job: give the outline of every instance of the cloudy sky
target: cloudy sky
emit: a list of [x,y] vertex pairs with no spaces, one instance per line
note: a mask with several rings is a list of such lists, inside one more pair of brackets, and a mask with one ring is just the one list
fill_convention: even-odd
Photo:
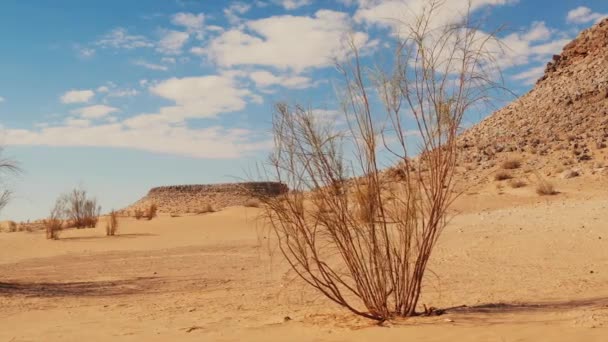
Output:
[[[60,0],[4,0],[0,5],[0,40],[3,44],[0,62],[0,144],[4,146],[3,154],[18,161],[25,172],[18,176],[3,177],[3,183],[15,192],[14,202],[0,214],[0,218],[20,220],[45,216],[58,194],[80,184],[96,195],[105,209],[120,208],[138,199],[152,186],[172,184],[233,181],[243,179],[256,161],[262,160],[271,146],[269,127],[273,103],[284,100],[303,103],[316,109],[322,115],[333,116],[337,107],[332,87],[339,78],[332,61],[344,53],[344,33],[351,32],[368,61],[389,47],[397,29],[395,19],[407,20],[426,0],[270,0],[248,1],[193,0],[103,1]],[[487,30],[507,25],[500,37],[509,49],[500,60],[509,87],[519,94],[527,91],[542,73],[546,62],[580,31],[608,14],[608,0],[473,0],[475,14],[487,17]],[[457,21],[467,1],[449,0],[437,19],[444,22]]]

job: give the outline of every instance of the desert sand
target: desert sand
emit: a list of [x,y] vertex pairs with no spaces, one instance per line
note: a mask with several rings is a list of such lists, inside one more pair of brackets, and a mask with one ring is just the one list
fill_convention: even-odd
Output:
[[541,197],[534,193],[534,186],[498,190],[493,184],[464,194],[454,206],[454,218],[443,234],[432,257],[420,303],[447,310],[445,315],[394,321],[383,325],[353,316],[303,285],[284,263],[268,229],[258,218],[260,208],[231,207],[214,213],[176,217],[162,216],[150,221],[121,218],[118,235],[106,238],[102,221],[96,229],[64,230],[59,241],[46,240],[43,231],[0,233],[0,341],[356,341],[379,340],[446,341],[606,341],[608,333],[608,182],[605,178],[575,178],[557,182],[558,195]]

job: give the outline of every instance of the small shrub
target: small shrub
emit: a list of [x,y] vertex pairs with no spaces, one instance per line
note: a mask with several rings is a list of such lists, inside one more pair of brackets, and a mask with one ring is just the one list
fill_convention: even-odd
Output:
[[201,209],[196,212],[198,214],[202,214],[216,212],[210,204],[207,204]]
[[13,221],[9,221],[8,224],[9,232],[16,232],[18,229],[17,224]]
[[495,174],[494,179],[497,181],[501,181],[511,179],[512,177],[510,174],[510,173],[503,171],[499,171]]
[[156,204],[152,203],[148,208],[148,209],[146,213],[146,218],[149,220],[151,220],[157,216],[157,211],[158,209]]
[[142,219],[144,215],[144,214],[143,210],[139,209],[135,209],[134,212],[134,217],[138,220]]
[[536,188],[536,190],[537,194],[542,196],[549,195],[555,195],[558,193],[555,189],[554,185],[551,183],[545,180],[541,180],[538,184]]
[[513,180],[509,181],[509,186],[512,188],[521,188],[526,186],[527,184],[523,180],[515,179],[511,179]]
[[108,220],[106,224],[106,235],[109,236],[113,236],[116,234],[118,226],[118,218],[117,213],[113,210],[112,210],[109,216]]
[[517,169],[521,167],[521,161],[514,159],[504,161],[501,165],[502,169],[511,170],[513,169]]
[[45,219],[43,222],[46,232],[46,238],[49,239],[58,240],[59,238],[59,232],[62,230],[63,226],[63,221],[59,219],[55,218],[48,218],[50,219]]
[[247,200],[244,204],[245,207],[258,208],[259,208],[261,204],[260,203],[259,201],[254,199]]

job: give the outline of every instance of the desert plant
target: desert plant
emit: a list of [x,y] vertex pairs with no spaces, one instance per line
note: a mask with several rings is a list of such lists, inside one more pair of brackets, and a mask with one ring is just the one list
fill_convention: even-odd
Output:
[[501,168],[507,170],[517,169],[521,167],[521,161],[516,159],[508,159],[510,160],[506,160],[501,163]]
[[156,204],[152,203],[148,208],[145,215],[148,220],[151,220],[157,216],[157,211],[158,209]]
[[512,188],[521,188],[526,186],[527,185],[525,181],[518,179],[513,179],[509,181],[509,186]]
[[555,195],[558,193],[553,184],[543,179],[540,179],[539,183],[537,184],[536,191],[537,194],[542,196],[551,195]]
[[65,204],[65,210],[67,219],[69,223],[69,227],[82,228],[95,228],[101,211],[101,206],[98,205],[96,199],[92,198],[88,198],[86,190],[80,188],[76,188],[69,193],[62,195],[63,199],[62,200]]
[[118,226],[118,217],[117,213],[113,210],[112,210],[109,215],[108,220],[106,223],[106,235],[109,236],[113,236],[116,234]]
[[135,209],[134,212],[134,218],[135,216],[136,220],[139,220],[143,218],[144,214],[143,210],[139,209]]
[[207,204],[200,209],[195,212],[198,214],[212,213],[215,212],[215,209],[213,208],[211,204]]
[[[279,247],[291,267],[299,277],[328,298],[358,315],[381,321],[397,316],[415,316],[427,264],[436,243],[448,220],[447,210],[457,195],[453,179],[458,153],[456,141],[463,116],[476,104],[488,99],[491,91],[497,89],[493,78],[497,73],[489,44],[495,42],[492,35],[481,35],[470,23],[437,27],[430,25],[440,1],[428,1],[423,14],[411,23],[404,23],[391,71],[375,71],[370,78],[363,69],[354,40],[350,40],[351,56],[338,67],[345,80],[342,109],[348,124],[344,133],[324,122],[320,123],[312,110],[297,105],[277,104],[273,120],[275,148],[267,171],[273,179],[287,185],[292,191],[279,197],[260,197],[265,215],[277,238]],[[381,171],[381,147],[394,156],[400,170],[398,179],[383,177]],[[374,87],[386,112],[377,115],[372,98]],[[414,127],[420,148],[414,152],[407,140],[412,134],[408,127]],[[312,197],[305,199],[301,193],[311,191]]]
[[46,231],[46,238],[55,240],[59,239],[59,232],[63,229],[66,218],[68,212],[67,205],[67,197],[61,195],[56,201],[54,206],[51,210],[49,217],[42,222],[44,226]]
[[507,180],[512,178],[511,174],[505,171],[499,171],[495,173],[494,178],[496,181],[500,181]]
[[261,204],[257,199],[250,199],[246,201],[245,200],[244,206],[247,207],[255,208],[259,208]]

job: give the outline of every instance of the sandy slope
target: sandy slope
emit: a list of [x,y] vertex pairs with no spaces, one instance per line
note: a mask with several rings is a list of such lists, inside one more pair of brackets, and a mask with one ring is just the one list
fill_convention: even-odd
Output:
[[63,232],[61,241],[46,241],[42,233],[0,233],[0,341],[237,341],[352,341],[404,339],[426,341],[606,341],[608,334],[608,196],[607,184],[597,181],[570,180],[558,186],[564,193],[552,198],[540,198],[529,188],[499,191],[491,187],[463,196],[456,205],[459,214],[444,234],[433,258],[429,275],[422,303],[444,308],[466,306],[450,310],[443,316],[394,322],[389,327],[379,327],[345,313],[298,282],[285,266],[277,252],[270,253],[265,228],[256,223],[257,209],[233,208],[207,215],[175,218],[164,217],[148,222],[126,219],[121,222],[120,236],[104,238],[102,228]]

